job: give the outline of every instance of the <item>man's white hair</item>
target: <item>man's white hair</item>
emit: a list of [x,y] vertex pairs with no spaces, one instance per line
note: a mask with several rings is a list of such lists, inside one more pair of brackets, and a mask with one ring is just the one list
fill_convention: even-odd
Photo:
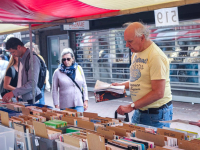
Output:
[[[147,26],[140,22],[140,23],[142,26],[142,27],[135,30],[135,36],[138,37],[142,37],[140,36],[144,35],[146,40],[149,40],[149,37],[150,31]],[[128,27],[134,22],[126,22],[128,23],[124,23],[123,26],[124,27]]]
[[140,36],[144,35],[146,40],[149,40],[149,37],[150,31],[147,26],[146,26],[142,24],[142,27],[135,30],[135,36],[138,37],[142,37]]

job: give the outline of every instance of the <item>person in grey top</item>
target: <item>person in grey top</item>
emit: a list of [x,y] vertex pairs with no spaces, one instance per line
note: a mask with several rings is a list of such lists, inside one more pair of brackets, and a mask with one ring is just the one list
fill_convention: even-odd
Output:
[[[52,89],[52,95],[54,104],[56,108],[64,109],[67,108],[75,109],[79,112],[82,112],[88,108],[88,92],[84,74],[83,70],[75,61],[74,54],[71,48],[66,48],[62,51],[61,56],[61,63],[57,69],[55,71],[53,75],[52,84],[53,82]],[[82,99],[82,94],[81,90],[83,90],[83,94],[84,96]],[[72,81],[74,80],[75,82]]]
[[[32,91],[33,87],[32,86],[32,82],[34,82],[35,94],[35,101],[39,100],[42,97],[40,89],[37,87],[39,75],[40,67],[40,62],[39,58],[36,57],[38,56],[33,55],[33,68],[34,72],[32,73],[31,69],[28,70],[28,72],[26,71],[25,66],[26,59],[28,55],[30,52],[30,50],[24,47],[24,45],[18,38],[12,37],[6,43],[6,48],[13,56],[18,57],[19,57],[18,64],[19,64],[18,75],[18,79],[17,88],[11,92],[8,93],[4,95],[2,99],[4,102],[8,102],[11,98],[15,96],[16,97],[21,96],[23,101],[27,102],[30,104],[34,103],[33,102],[33,96]],[[31,62],[29,59],[29,68],[32,68],[31,67]]]

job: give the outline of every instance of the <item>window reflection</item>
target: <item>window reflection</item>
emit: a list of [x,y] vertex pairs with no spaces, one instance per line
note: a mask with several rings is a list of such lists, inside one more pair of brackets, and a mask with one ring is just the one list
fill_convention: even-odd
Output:
[[200,69],[199,65],[200,61],[200,25],[190,25],[188,26],[174,27],[170,28],[156,29],[152,30],[151,39],[162,49],[169,59],[171,63],[170,66],[170,79],[172,83],[179,83],[177,82],[184,83],[200,83],[199,80],[199,70],[197,69]]
[[129,50],[126,46],[124,39],[124,29],[120,29],[122,30],[109,30],[89,32],[81,32],[78,34],[76,34],[76,46],[77,62],[83,67],[86,78],[87,81],[93,78],[95,82],[96,80],[94,79],[98,79],[107,82],[113,82],[112,79],[121,80],[125,80],[129,79],[129,72],[125,69],[129,69],[130,64],[130,54]]

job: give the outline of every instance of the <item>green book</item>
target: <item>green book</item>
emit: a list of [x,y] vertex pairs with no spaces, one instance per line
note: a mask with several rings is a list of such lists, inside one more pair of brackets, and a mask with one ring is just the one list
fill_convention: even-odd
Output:
[[46,121],[45,124],[48,126],[53,126],[54,128],[58,128],[67,126],[67,122],[59,120],[48,120],[50,121]]
[[79,132],[81,129],[71,127],[66,129],[66,133]]
[[52,122],[61,124],[61,127],[63,127],[67,126],[67,122],[66,121],[58,120],[49,120]]
[[51,127],[56,129],[61,127],[63,125],[60,123],[56,122],[49,120],[51,121],[48,121],[44,122],[46,126]]

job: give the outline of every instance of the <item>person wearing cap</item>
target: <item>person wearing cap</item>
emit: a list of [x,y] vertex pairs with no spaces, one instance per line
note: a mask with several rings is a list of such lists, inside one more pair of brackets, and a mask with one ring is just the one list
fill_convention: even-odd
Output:
[[[37,85],[38,84],[38,80],[40,68],[40,61],[38,57],[34,55],[33,56],[33,68],[34,72],[30,69],[31,67],[31,63],[32,63],[29,59],[29,68],[28,72],[26,71],[25,66],[26,59],[27,57],[30,53],[30,49],[29,49],[25,47],[24,46],[23,42],[18,39],[19,38],[12,37],[6,41],[6,48],[14,57],[18,57],[19,58],[18,62],[19,66],[18,71],[18,79],[17,86],[14,90],[10,92],[5,94],[2,99],[5,102],[9,102],[9,100],[15,96],[15,97],[22,96],[22,100],[25,102],[28,102],[28,104],[33,104],[33,93],[32,93],[34,87],[36,89],[35,90],[35,102],[39,100],[42,97],[41,92]],[[34,82],[34,86],[33,88],[33,81]]]
[[124,106],[122,105],[118,107],[117,112],[122,115],[125,113],[128,113],[134,111],[131,122],[134,123],[147,125],[161,128],[165,126],[165,127],[169,127],[171,125],[168,123],[163,123],[159,121],[167,121],[172,120],[173,108],[171,90],[170,86],[169,71],[169,61],[167,57],[164,53],[154,42],[149,39],[149,35],[150,31],[146,26],[138,22],[133,23],[129,24],[124,33],[124,38],[126,42],[126,46],[133,52],[131,60],[130,73],[130,80],[122,83],[113,83],[114,86],[125,85],[126,88],[130,90],[131,97],[133,101],[133,103]]
[[79,112],[82,112],[87,110],[88,106],[88,92],[85,78],[83,70],[75,61],[74,53],[73,52],[71,48],[64,48],[61,54],[61,63],[58,68],[54,71],[52,82],[52,95],[54,104],[56,108],[64,109],[66,108],[75,109]]

